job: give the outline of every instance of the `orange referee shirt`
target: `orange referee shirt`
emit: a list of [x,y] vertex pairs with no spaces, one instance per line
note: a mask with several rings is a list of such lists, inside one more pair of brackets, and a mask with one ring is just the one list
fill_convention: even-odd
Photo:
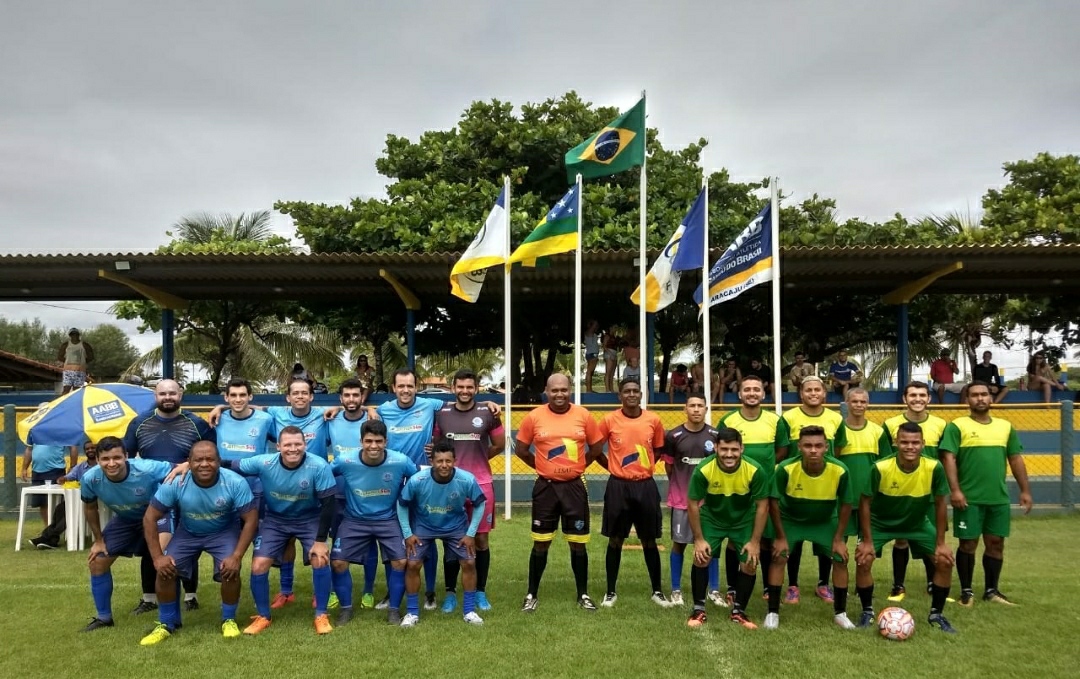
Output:
[[596,422],[588,410],[575,404],[570,404],[570,409],[564,413],[554,413],[547,404],[540,406],[527,413],[516,436],[519,445],[533,446],[535,450],[535,464],[537,473],[544,478],[555,481],[568,481],[582,476],[586,467],[586,458],[590,444],[594,445],[603,439]]
[[652,477],[655,469],[656,450],[663,447],[665,440],[665,432],[662,422],[656,413],[645,410],[636,418],[627,417],[620,409],[606,415],[599,425],[600,434],[607,442],[608,469],[612,476],[627,480],[644,480]]

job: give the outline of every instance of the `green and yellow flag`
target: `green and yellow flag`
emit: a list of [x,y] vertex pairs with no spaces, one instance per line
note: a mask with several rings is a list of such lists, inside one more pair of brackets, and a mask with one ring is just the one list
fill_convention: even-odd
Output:
[[568,181],[573,182],[576,175],[580,173],[586,179],[612,175],[644,164],[646,135],[645,120],[645,100],[643,97],[635,106],[578,146],[566,153],[565,158]]
[[539,223],[534,230],[510,256],[507,262],[507,269],[515,262],[520,262],[523,266],[536,267],[537,258],[576,250],[579,246],[577,227],[579,213],[581,206],[577,183],[567,192]]

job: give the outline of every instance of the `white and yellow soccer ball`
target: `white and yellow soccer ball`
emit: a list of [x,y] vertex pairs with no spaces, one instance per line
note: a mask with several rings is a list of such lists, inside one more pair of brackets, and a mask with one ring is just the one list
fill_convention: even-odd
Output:
[[902,641],[911,637],[915,630],[915,621],[909,612],[899,607],[889,607],[881,611],[877,621],[880,634],[887,639],[897,641]]

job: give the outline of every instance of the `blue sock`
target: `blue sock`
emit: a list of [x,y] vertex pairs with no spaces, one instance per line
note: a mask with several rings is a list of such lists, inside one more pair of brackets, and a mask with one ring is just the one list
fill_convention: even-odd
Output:
[[395,610],[400,608],[405,589],[405,570],[399,570],[391,569],[388,585],[389,595],[389,607]]
[[467,614],[475,611],[475,601],[476,589],[472,590],[465,590],[463,593],[463,614],[467,615]]
[[347,568],[341,572],[331,571],[331,577],[334,591],[337,595],[339,600],[339,605],[343,608],[351,608],[353,604],[353,582],[350,570]]
[[425,592],[435,592],[438,563],[438,548],[437,544],[434,540],[433,543],[425,556],[423,569],[425,578]]
[[684,554],[673,551],[669,554],[670,577],[672,590],[681,590],[681,579],[684,561]]
[[718,559],[714,558],[710,560],[708,567],[708,583],[709,591],[718,591],[719,589],[720,572]]
[[238,607],[238,603],[229,604],[222,602],[222,621],[229,620],[235,620]]
[[252,595],[258,615],[268,619],[271,618],[269,573],[253,574],[250,577],[250,584]]
[[90,580],[91,590],[92,596],[97,613],[97,618],[104,621],[112,621],[111,599],[113,588],[113,579],[110,571],[101,575],[91,575]]
[[175,630],[180,621],[180,611],[179,600],[175,600],[167,603],[159,601],[159,622],[166,625],[170,632]]
[[407,613],[414,615],[419,616],[419,594],[406,594],[407,609]]
[[331,570],[329,566],[312,569],[313,586],[315,598],[315,615],[318,616],[326,613],[331,587]]
[[373,593],[374,585],[377,576],[378,564],[378,545],[373,543],[363,565],[364,573],[364,587],[363,592],[366,594]]
[[294,574],[295,568],[295,562],[290,562],[280,564],[280,577],[281,593],[288,595],[293,593]]

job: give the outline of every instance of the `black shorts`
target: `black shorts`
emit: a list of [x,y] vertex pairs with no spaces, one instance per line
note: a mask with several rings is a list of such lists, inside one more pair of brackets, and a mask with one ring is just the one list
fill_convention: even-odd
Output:
[[531,537],[536,542],[551,542],[561,520],[561,528],[568,542],[588,543],[590,533],[590,519],[587,489],[583,478],[566,481],[553,481],[541,477],[536,480],[532,494],[532,523]]
[[[49,480],[55,484],[59,479],[65,475],[65,469],[61,468],[40,472],[32,471],[30,486],[42,486]],[[49,496],[37,494],[29,497],[29,506],[33,508],[43,507],[47,506]],[[58,499],[63,502],[63,497]]]
[[611,477],[608,482],[605,492],[602,526],[602,534],[606,537],[627,538],[633,525],[639,538],[646,541],[653,541],[659,538],[662,532],[662,514],[660,496],[656,482],[652,478],[634,481]]

